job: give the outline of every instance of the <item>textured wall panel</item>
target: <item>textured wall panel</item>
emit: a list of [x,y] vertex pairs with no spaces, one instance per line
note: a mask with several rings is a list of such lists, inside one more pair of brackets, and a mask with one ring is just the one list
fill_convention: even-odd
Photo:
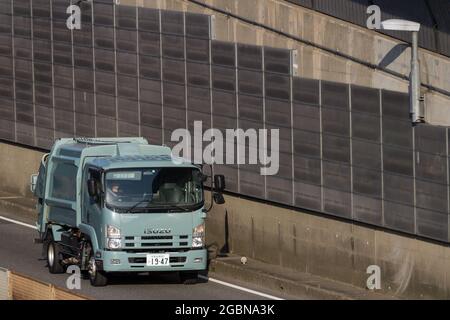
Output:
[[314,157],[320,158],[320,145],[321,147],[320,138],[320,134],[318,133],[301,130],[294,130],[294,153],[298,155],[302,155]]
[[323,159],[337,161],[348,163],[350,162],[350,139],[335,136],[327,135],[323,135]]
[[417,208],[417,230],[418,234],[424,236],[438,240],[443,241],[448,241],[448,213],[444,213],[428,210]]
[[316,185],[307,184],[300,182],[295,181],[294,188],[295,205],[299,207],[318,211],[321,210],[321,187]]
[[411,206],[406,206],[401,204],[385,201],[384,204],[384,216],[385,226],[392,229],[410,233],[414,233],[414,228],[415,224],[414,217],[414,208]]
[[258,72],[246,70],[238,70],[238,81],[239,93],[250,95],[262,96],[263,92],[263,72]]
[[294,158],[294,173],[295,181],[310,184],[321,185],[321,163],[320,159],[309,158],[297,155]]
[[170,11],[165,10],[161,11],[161,32],[164,34],[169,34],[184,35],[184,14],[183,12],[175,11]]
[[123,6],[119,5],[121,6],[116,6],[115,14],[116,24],[117,29],[118,28],[129,29],[136,29],[137,27],[136,21],[137,15],[137,8],[134,6]]
[[320,94],[319,96],[320,88],[320,82],[317,80],[309,79],[305,79],[294,77],[293,80],[293,100],[300,103],[318,105],[320,100]]
[[383,144],[397,146],[405,148],[412,148],[413,140],[413,135],[411,123],[408,121],[399,120],[397,119],[383,118]]
[[381,145],[364,141],[354,139],[352,142],[352,165],[356,167],[360,167],[378,170],[381,170]]
[[445,127],[434,126],[423,124],[415,127],[414,131],[415,137],[415,149],[418,151],[441,155],[444,156],[446,155],[446,141],[447,131]]
[[265,93],[266,97],[274,99],[284,100],[288,101],[291,99],[290,88],[290,77],[277,74],[274,74],[266,72],[264,77],[265,83]]
[[278,73],[288,75],[290,75],[291,71],[291,50],[282,49],[278,48],[264,47],[264,71],[272,73]]
[[351,218],[351,197],[350,193],[335,190],[324,188],[324,197],[323,201],[324,207],[324,211],[332,215],[341,216],[339,217]]
[[143,55],[160,56],[160,34],[158,33],[151,33],[144,31],[139,31],[138,38],[139,36],[139,53]]
[[322,91],[322,105],[324,106],[338,108],[348,110],[349,108],[349,89],[348,85],[344,84],[328,82],[326,81],[321,81]]
[[372,170],[364,168],[359,168],[355,167],[353,170],[353,191],[356,193],[370,196],[378,198],[381,198],[382,183],[381,178],[382,180],[382,175],[381,171]]
[[373,198],[360,195],[354,195],[353,200],[353,211],[354,219],[360,221],[381,226],[383,222],[382,217],[383,219],[382,212],[382,200]]
[[184,53],[185,53],[184,42],[184,37],[180,36],[168,35],[163,35],[162,38],[162,52],[164,57],[178,59],[183,59],[185,58]]
[[414,180],[410,177],[385,173],[384,174],[384,199],[390,201],[395,202],[399,202],[408,205],[412,206],[414,202]]
[[210,18],[208,15],[186,12],[185,14],[186,36],[205,39],[209,39],[210,33],[210,23],[209,25]]
[[342,163],[338,163],[323,161],[323,183],[324,187],[347,192],[350,192],[351,188],[351,171],[350,166]]
[[293,123],[294,129],[298,129],[316,132],[320,132],[321,125],[320,122],[320,110],[317,106],[304,104],[294,103],[293,106],[293,117],[294,115]]
[[383,160],[384,170],[389,172],[401,174],[411,176],[413,175],[413,152],[405,149],[401,149],[397,147],[393,147],[383,146]]
[[327,134],[339,135],[345,137],[350,137],[350,117],[349,112],[344,110],[329,108],[322,108],[322,124],[323,132]]
[[216,89],[234,92],[237,89],[236,84],[236,71],[235,69],[217,66],[212,66],[212,88]]
[[202,87],[207,88],[209,89],[210,83],[210,67],[208,64],[204,64],[189,62],[187,62],[186,67],[187,75],[187,79],[186,79],[189,86],[198,86]]
[[416,152],[416,174],[417,178],[432,181],[437,183],[446,184],[447,182],[447,158],[436,155],[426,153],[422,152]]
[[216,41],[212,41],[211,43],[212,59],[212,63],[216,65],[220,65],[232,67],[236,67],[236,48],[235,44],[228,42]]
[[137,50],[137,31],[133,30],[116,29],[116,42],[117,50],[124,51],[132,53],[135,53]]
[[138,29],[140,30],[159,33],[160,31],[160,17],[159,10],[153,9],[152,8],[138,7]]
[[239,68],[251,69],[261,71],[263,67],[262,64],[262,47],[252,45],[242,44],[237,44],[237,62]]
[[140,56],[139,59],[139,72],[140,76],[145,78],[158,80],[161,79],[161,62],[160,58],[158,58],[147,56]]
[[354,110],[351,114],[352,120],[351,118],[352,124],[352,137],[360,139],[369,140],[375,142],[381,142],[380,118],[381,117],[366,113],[354,112]]
[[378,116],[380,115],[380,90],[371,88],[363,87],[352,85],[351,88],[351,97],[352,111],[356,111],[360,112],[369,113]]
[[69,67],[54,64],[54,78],[55,82],[58,86],[68,88],[72,88],[73,86],[73,79],[72,75],[73,69]]
[[407,121],[409,118],[409,98],[408,94],[397,92],[382,90],[382,107],[383,117],[387,116],[388,117],[392,117],[400,119]]

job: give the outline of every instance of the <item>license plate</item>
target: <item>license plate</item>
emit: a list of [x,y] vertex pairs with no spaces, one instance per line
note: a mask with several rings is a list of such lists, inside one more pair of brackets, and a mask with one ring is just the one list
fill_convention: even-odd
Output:
[[169,254],[148,254],[147,256],[146,263],[147,261],[147,266],[169,266],[170,264]]

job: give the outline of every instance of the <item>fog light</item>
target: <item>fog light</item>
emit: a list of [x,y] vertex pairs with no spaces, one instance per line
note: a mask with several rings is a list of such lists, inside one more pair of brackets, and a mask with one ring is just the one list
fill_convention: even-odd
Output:
[[121,259],[111,259],[110,263],[113,265],[119,265],[121,263],[120,260]]
[[95,254],[95,258],[101,258],[102,255],[100,251],[97,251]]
[[201,258],[195,258],[194,261],[194,263],[200,263],[204,260]]

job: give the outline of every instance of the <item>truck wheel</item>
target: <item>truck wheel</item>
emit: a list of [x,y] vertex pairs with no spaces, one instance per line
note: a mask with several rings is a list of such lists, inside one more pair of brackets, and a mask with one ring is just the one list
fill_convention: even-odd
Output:
[[49,242],[47,246],[47,260],[48,268],[50,273],[55,274],[64,273],[64,266],[61,264],[60,255],[59,245],[50,237]]
[[186,285],[192,285],[197,283],[198,281],[198,277],[199,273],[190,271],[191,272],[180,272],[180,275],[179,273],[181,283],[185,284]]
[[89,279],[92,286],[97,287],[106,286],[108,281],[106,274],[102,271],[97,270],[97,266],[96,265],[94,256],[91,254],[89,261],[88,269]]

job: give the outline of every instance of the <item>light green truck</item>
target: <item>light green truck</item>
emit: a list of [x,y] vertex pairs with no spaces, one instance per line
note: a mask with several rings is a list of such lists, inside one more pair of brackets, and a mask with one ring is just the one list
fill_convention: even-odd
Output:
[[[195,283],[199,272],[207,268],[207,251],[205,247],[205,224],[206,212],[203,185],[208,179],[199,166],[172,156],[170,147],[150,145],[142,138],[85,139],[58,139],[50,152],[43,157],[38,174],[31,177],[31,188],[38,200],[38,212],[37,227],[40,235],[37,241],[41,243],[48,262],[48,268],[51,273],[63,273],[68,265],[77,265],[95,287],[107,285],[108,275],[115,272],[146,272],[161,271],[178,272],[183,283]],[[225,185],[224,175],[215,175],[211,180],[212,202],[222,204],[224,200],[222,195]]]

